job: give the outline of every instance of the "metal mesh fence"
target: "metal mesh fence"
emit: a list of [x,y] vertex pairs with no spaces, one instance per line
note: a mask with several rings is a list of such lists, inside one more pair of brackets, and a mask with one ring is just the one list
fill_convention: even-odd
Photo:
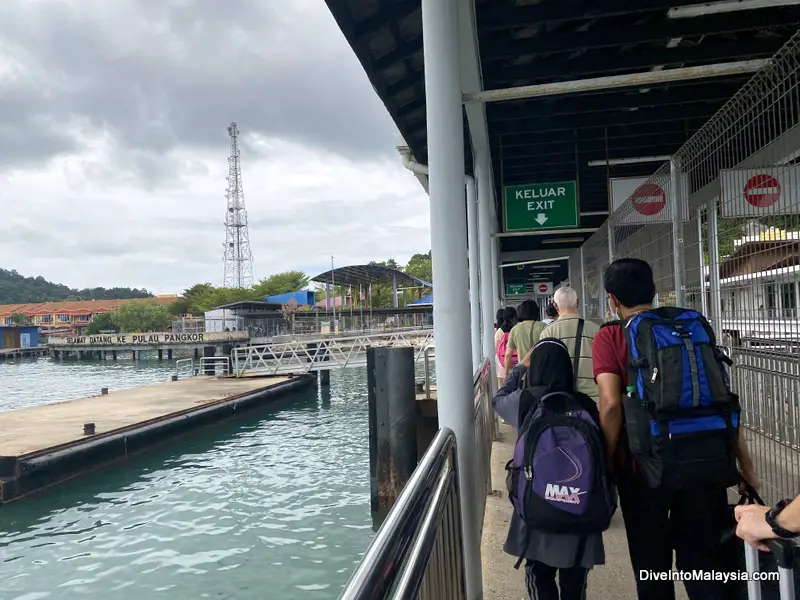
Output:
[[609,319],[601,278],[610,258],[635,257],[647,261],[654,270],[658,305],[679,305],[703,311],[712,321],[720,342],[730,347],[734,363],[731,373],[734,390],[740,397],[746,434],[768,502],[800,493],[800,267],[800,31],[713,118],[624,202],[582,248],[570,261],[572,286],[580,287],[586,318],[600,321]]
[[609,228],[607,222],[583,245],[583,263],[584,271],[582,279],[584,290],[584,295],[583,307],[585,311],[585,317],[598,323],[608,319],[608,308],[603,289],[603,273],[609,262]]

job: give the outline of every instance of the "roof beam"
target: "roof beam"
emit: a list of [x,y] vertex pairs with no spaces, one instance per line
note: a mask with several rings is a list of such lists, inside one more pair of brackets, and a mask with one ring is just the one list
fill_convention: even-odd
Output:
[[740,13],[728,15],[724,18],[712,15],[686,20],[675,20],[667,18],[666,14],[650,20],[650,23],[615,23],[613,36],[606,27],[597,26],[587,31],[572,31],[561,34],[545,34],[523,39],[509,39],[508,35],[483,36],[482,40],[482,61],[514,59],[524,56],[560,53],[599,48],[628,46],[650,42],[662,42],[666,44],[670,39],[706,36],[775,27],[795,27],[800,21],[800,10],[790,7],[750,13]]
[[[653,65],[676,66],[691,66],[698,63],[721,62],[732,59],[748,59],[770,57],[781,47],[780,38],[754,39],[743,44],[739,41],[713,40],[697,45],[680,46],[673,48],[661,47],[646,49],[632,49],[608,48],[584,53],[577,57],[566,55],[536,59],[532,63],[521,66],[498,66],[492,69],[486,79],[486,88],[498,87],[509,82],[524,81],[530,83],[569,79],[624,71],[650,69]],[[390,87],[398,91],[412,85],[412,77]]]
[[512,100],[583,92],[644,86],[679,81],[753,73],[770,64],[770,59],[755,60],[655,71],[649,71],[631,74],[527,86],[463,94],[464,104]]
[[647,93],[641,93],[637,90],[632,90],[628,93],[620,92],[588,96],[584,94],[577,97],[557,98],[527,102],[513,106],[503,105],[487,106],[487,114],[492,123],[548,116],[605,112],[647,107],[680,105],[696,103],[719,102],[723,103],[736,93],[746,79],[742,77],[733,81],[726,79],[723,83],[716,80],[698,84],[665,89],[652,89]]
[[[608,18],[637,13],[666,11],[672,7],[678,7],[696,4],[697,0],[607,0],[594,7],[587,7],[584,3],[550,2],[527,6],[519,6],[507,11],[496,11],[494,2],[486,2],[478,12],[479,32],[521,27],[535,24],[586,20],[600,18]],[[605,5],[600,9],[599,5]]]

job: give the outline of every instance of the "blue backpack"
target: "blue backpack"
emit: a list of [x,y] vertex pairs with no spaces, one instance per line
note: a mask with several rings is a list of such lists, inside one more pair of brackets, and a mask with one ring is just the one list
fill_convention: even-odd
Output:
[[678,489],[702,485],[733,486],[741,480],[736,465],[740,408],[737,396],[731,392],[724,364],[731,361],[718,350],[713,330],[703,315],[695,311],[676,307],[664,307],[640,313],[622,323],[629,348],[628,387],[623,399],[628,444],[636,462],[637,470],[650,488],[663,487]]
[[[606,469],[607,457],[604,440],[598,425],[587,410],[578,403],[572,394],[564,392],[553,392],[544,395],[533,410],[529,411],[521,426],[513,457],[506,465],[507,473],[506,483],[513,508],[526,525],[526,533],[532,530],[553,533],[581,535],[576,561],[580,559],[588,534],[604,532],[609,527],[616,508],[616,497]],[[530,390],[523,390],[522,395],[530,395]],[[521,557],[514,568],[519,568]]]

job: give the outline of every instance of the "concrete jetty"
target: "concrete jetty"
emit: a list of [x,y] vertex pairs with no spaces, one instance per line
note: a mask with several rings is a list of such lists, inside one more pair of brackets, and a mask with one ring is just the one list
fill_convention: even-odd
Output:
[[10,501],[109,464],[168,441],[191,430],[216,423],[250,409],[265,405],[313,385],[313,376],[291,376],[277,377],[200,377],[140,387],[14,411],[0,412],[0,504]]

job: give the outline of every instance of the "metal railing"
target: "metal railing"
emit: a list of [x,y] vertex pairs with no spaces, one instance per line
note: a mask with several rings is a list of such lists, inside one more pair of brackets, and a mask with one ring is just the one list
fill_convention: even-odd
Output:
[[474,379],[474,395],[475,443],[478,450],[477,458],[478,462],[478,472],[481,476],[479,481],[482,486],[481,504],[481,515],[485,511],[486,499],[492,492],[491,467],[491,455],[493,442],[499,438],[499,423],[492,406],[491,379],[491,371],[489,361],[485,360],[475,374]]
[[182,377],[190,377],[194,376],[194,359],[190,358],[185,359],[180,359],[176,360],[175,365],[175,374],[178,379]]
[[210,356],[208,357],[200,357],[200,375],[217,375],[219,370],[221,370],[223,376],[231,374],[231,362],[229,356]]
[[378,531],[376,536],[340,596],[340,600],[368,600],[389,599],[460,600],[466,598],[462,538],[462,525],[457,475],[456,438],[451,429],[440,429]]
[[[382,600],[386,599],[459,600],[466,598],[466,587],[462,538],[462,520],[458,482],[457,447],[455,435],[450,429],[442,428],[437,434],[395,503],[341,595],[340,600]],[[476,444],[481,497],[483,501],[481,516],[485,510],[486,497],[491,493],[491,450],[493,440],[497,438],[497,425],[491,405],[490,364],[485,359],[474,378],[475,422],[475,437],[468,442]]]
[[416,348],[415,362],[419,360],[425,348],[433,341],[433,329],[415,329],[387,333],[331,338],[316,338],[308,340],[256,345],[233,349],[233,371],[238,377],[247,372],[269,374],[273,375],[287,373],[306,373],[317,370],[362,366],[366,365],[366,354],[369,347],[391,346],[402,345]]
[[656,287],[655,305],[678,305],[699,310],[708,316],[721,342],[730,344],[735,365],[730,373],[733,387],[743,406],[743,422],[767,502],[800,492],[800,412],[798,408],[800,367],[800,321],[795,316],[800,308],[800,88],[800,30],[759,71],[654,174],[635,183],[639,186],[621,205],[616,205],[607,222],[570,258],[570,283],[579,293],[585,317],[600,322],[610,319],[602,278],[608,263],[619,258],[640,258],[652,266]]

